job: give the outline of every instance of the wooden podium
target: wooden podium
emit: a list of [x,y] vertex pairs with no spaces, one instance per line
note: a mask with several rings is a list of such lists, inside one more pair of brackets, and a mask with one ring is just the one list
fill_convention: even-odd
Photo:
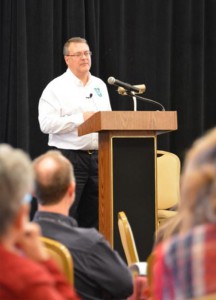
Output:
[[145,261],[151,251],[154,239],[154,234],[157,227],[157,216],[156,211],[157,207],[156,170],[157,135],[171,131],[177,130],[177,111],[104,111],[96,113],[89,119],[79,126],[77,134],[82,135],[94,132],[99,132],[99,230],[110,243],[113,248],[118,251],[123,258],[125,258],[119,235],[117,220],[117,215],[119,211],[125,211],[131,225],[134,235],[140,260]]

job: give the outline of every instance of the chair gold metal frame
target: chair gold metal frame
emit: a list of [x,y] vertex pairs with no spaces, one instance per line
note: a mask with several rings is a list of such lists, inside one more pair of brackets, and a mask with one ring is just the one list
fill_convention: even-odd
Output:
[[118,224],[120,236],[122,244],[126,258],[128,265],[139,262],[139,258],[136,247],[133,234],[125,212],[122,211],[118,213]]
[[71,285],[73,285],[74,281],[73,268],[73,259],[71,254],[67,247],[61,243],[55,240],[48,238],[44,237],[40,237],[47,250],[51,257],[56,263],[65,275]]

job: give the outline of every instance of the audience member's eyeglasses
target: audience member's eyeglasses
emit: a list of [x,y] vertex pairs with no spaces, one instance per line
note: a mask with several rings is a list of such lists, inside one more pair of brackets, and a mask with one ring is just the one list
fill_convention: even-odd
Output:
[[70,56],[80,58],[84,55],[86,57],[93,55],[92,54],[92,52],[90,51],[86,51],[84,52],[78,52],[73,54],[67,55],[65,56]]
[[30,194],[25,194],[25,195],[22,200],[22,203],[26,204],[31,202],[32,200],[32,195]]

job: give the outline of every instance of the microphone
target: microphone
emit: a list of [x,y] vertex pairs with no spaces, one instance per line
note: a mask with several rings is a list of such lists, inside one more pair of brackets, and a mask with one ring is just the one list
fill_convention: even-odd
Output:
[[131,85],[118,80],[113,77],[109,77],[107,81],[109,84],[119,86],[118,89],[118,93],[122,95],[125,95],[139,99],[145,102],[148,102],[155,105],[160,106],[160,109],[161,107],[162,111],[166,111],[165,110],[164,106],[160,103],[154,100],[150,99],[135,95],[135,94],[139,94],[143,93],[146,89],[146,87],[144,84],[140,85],[135,85],[133,86]]
[[125,95],[126,91],[132,91],[138,94],[142,94],[145,90],[146,88],[144,84],[140,85],[131,85],[127,83],[126,83],[114,78],[115,77],[109,77],[107,81],[110,85],[115,85],[121,88],[118,89],[119,94]]
[[86,96],[86,99],[88,99],[92,98],[93,94],[91,92],[89,96]]
[[[136,94],[141,94],[145,92],[146,88],[147,87],[143,84],[139,85],[135,85],[133,86],[139,89],[139,92],[133,92]],[[124,88],[120,86],[119,86],[117,90],[120,95],[128,95],[127,91],[128,92],[125,88]]]

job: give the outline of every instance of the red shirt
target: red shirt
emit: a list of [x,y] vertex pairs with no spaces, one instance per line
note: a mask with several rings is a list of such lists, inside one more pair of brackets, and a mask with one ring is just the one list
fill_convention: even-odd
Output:
[[0,245],[0,300],[39,300],[37,299],[45,300],[78,300],[80,299],[67,281],[51,260],[46,261],[42,263],[37,263],[27,258],[8,251]]

